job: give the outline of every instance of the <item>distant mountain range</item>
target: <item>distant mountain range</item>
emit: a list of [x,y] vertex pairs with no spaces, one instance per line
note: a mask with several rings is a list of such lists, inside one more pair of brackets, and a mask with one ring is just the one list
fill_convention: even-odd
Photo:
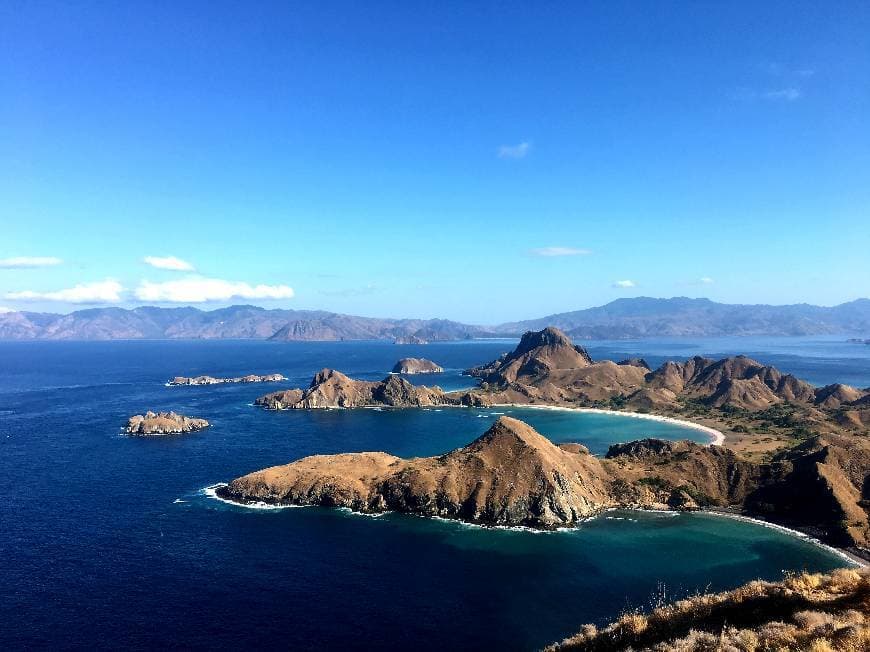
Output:
[[830,334],[870,334],[870,299],[860,299],[831,307],[798,304],[777,306],[771,305],[724,304],[705,299],[695,299],[680,297],[665,299],[639,297],[615,300],[603,306],[576,311],[550,315],[542,318],[499,325],[498,332],[522,332],[556,326],[574,338],[599,339],[621,339],[663,336],[738,336],[761,335],[792,336]]
[[664,299],[641,297],[617,300],[600,307],[550,315],[542,318],[485,327],[438,319],[383,319],[354,316],[322,311],[268,309],[252,306],[235,306],[209,311],[189,307],[177,308],[141,307],[133,309],[111,308],[93,308],[66,314],[23,312],[0,313],[0,340],[216,339],[269,339],[283,341],[380,340],[403,342],[447,341],[463,339],[516,336],[526,331],[555,325],[576,339],[620,339],[662,336],[690,336],[771,335],[784,336],[829,334],[866,335],[870,332],[870,299],[860,299],[829,308],[804,304],[779,306],[763,305],[722,304],[705,299],[674,298]]

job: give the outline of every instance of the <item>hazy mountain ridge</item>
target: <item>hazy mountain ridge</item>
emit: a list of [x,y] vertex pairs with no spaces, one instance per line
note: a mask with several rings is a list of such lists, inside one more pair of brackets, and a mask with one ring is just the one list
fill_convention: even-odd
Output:
[[832,307],[797,304],[777,306],[762,304],[757,305],[716,303],[708,299],[694,299],[683,297],[664,299],[638,297],[615,300],[603,306],[551,315],[537,319],[502,324],[497,329],[500,333],[516,333],[556,326],[574,338],[605,339],[637,338],[659,336],[711,336],[764,335],[787,336],[856,333],[870,332],[870,299],[859,299]]
[[362,317],[325,311],[272,309],[241,305],[207,311],[191,307],[168,308],[147,306],[130,309],[114,307],[79,310],[66,315],[23,311],[0,314],[0,340],[214,339],[231,338],[294,341],[357,340],[442,341],[495,336],[517,336],[528,330],[539,330],[550,325],[558,327],[574,338],[595,339],[616,339],[667,336],[774,335],[779,336],[832,334],[863,335],[870,333],[870,299],[860,299],[831,307],[800,304],[777,306],[716,303],[708,299],[637,297],[616,300],[603,306],[488,327],[470,325],[443,319],[395,319]]

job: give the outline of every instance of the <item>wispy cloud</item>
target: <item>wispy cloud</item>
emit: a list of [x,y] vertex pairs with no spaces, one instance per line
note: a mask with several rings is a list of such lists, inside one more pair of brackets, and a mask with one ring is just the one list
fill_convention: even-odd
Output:
[[146,256],[143,260],[143,262],[153,267],[160,269],[176,271],[193,271],[194,267],[191,263],[173,256],[160,257],[154,256]]
[[157,283],[142,281],[135,291],[136,298],[142,301],[162,303],[202,303],[212,301],[224,301],[234,299],[262,300],[288,299],[294,296],[293,288],[285,285],[253,285],[243,282],[236,282],[219,279],[192,276],[181,279]]
[[766,100],[794,102],[802,97],[802,92],[799,88],[793,87],[784,88],[769,90],[761,94],[761,97]]
[[27,290],[18,292],[10,292],[5,295],[5,299],[23,301],[48,301],[83,304],[118,303],[125,288],[118,282],[110,278],[103,281],[74,285],[74,287],[55,291],[43,292]]
[[627,289],[636,287],[636,282],[632,280],[618,280],[613,283],[611,287],[622,289]]
[[545,257],[555,257],[590,255],[592,251],[588,249],[559,246],[547,246],[549,247],[534,248],[530,250],[530,253],[536,256]]
[[700,278],[699,277],[698,281],[700,284],[707,285],[712,284],[714,283],[714,279],[708,276],[704,276]]
[[15,310],[11,308],[3,306],[0,306],[0,314],[5,314],[13,312],[15,312]]
[[498,157],[505,159],[522,159],[527,155],[531,148],[531,142],[522,142],[515,145],[501,145],[498,149]]
[[55,257],[34,257],[20,256],[0,259],[0,268],[12,269],[21,268],[34,268],[55,266],[63,263],[62,259]]

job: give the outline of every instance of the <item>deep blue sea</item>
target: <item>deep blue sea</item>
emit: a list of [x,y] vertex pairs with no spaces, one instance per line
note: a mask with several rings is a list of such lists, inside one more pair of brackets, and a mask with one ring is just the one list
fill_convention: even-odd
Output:
[[[551,533],[487,529],[393,514],[375,518],[318,508],[260,510],[228,505],[205,495],[204,488],[248,472],[315,453],[380,450],[400,455],[433,455],[470,442],[506,409],[266,412],[250,405],[258,395],[281,387],[306,386],[314,372],[327,365],[359,378],[381,379],[400,356],[426,356],[448,368],[444,375],[417,377],[414,382],[437,383],[450,390],[472,384],[459,370],[492,359],[515,343],[500,341],[402,346],[379,343],[168,342],[0,343],[0,648],[96,649],[173,647],[189,649],[267,646],[294,649],[533,649],[574,632],[582,622],[607,622],[625,608],[642,607],[659,593],[678,597],[697,590],[727,588],[756,577],[777,578],[787,569],[831,569],[843,560],[808,542],[768,528],[709,515],[611,512],[570,531]],[[744,352],[820,384],[841,380],[863,387],[870,385],[870,348],[831,339],[755,339],[585,342],[594,358],[642,355],[653,365],[668,357]],[[699,431],[625,417],[516,409],[511,412],[556,441],[581,441],[600,454],[611,443],[646,436],[705,439]],[[171,409],[209,419],[214,426],[196,434],[165,438],[129,438],[119,432],[128,415],[147,410]],[[288,383],[165,388],[164,382],[174,375],[268,373],[285,373]]]

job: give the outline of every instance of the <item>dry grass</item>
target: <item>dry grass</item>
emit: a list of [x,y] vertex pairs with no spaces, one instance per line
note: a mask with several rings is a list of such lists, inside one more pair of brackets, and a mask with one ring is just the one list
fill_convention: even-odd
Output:
[[777,583],[754,581],[728,592],[699,595],[656,608],[647,615],[635,612],[625,614],[617,621],[603,628],[587,625],[576,635],[548,649],[593,651],[616,650],[651,650],[655,652],[698,652],[702,651],[747,652],[806,650],[813,652],[864,652],[870,649],[870,570],[839,569],[829,574],[794,574]]

